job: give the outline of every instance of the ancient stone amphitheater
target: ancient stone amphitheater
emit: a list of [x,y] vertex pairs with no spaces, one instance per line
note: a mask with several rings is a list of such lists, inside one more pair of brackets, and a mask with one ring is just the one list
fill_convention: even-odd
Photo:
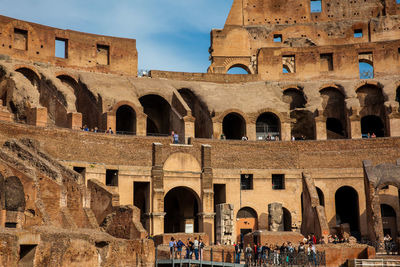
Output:
[[[173,234],[182,238],[202,234],[208,245],[220,243],[230,250],[233,243],[252,235],[250,243],[262,236],[291,238],[314,233],[319,239],[334,234],[366,241],[381,242],[385,233],[397,239],[400,227],[399,189],[400,185],[400,0],[234,0],[223,30],[211,30],[210,65],[207,73],[184,73],[153,70],[147,75],[138,78],[136,40],[102,36],[54,28],[0,16],[0,140],[3,145],[0,150],[0,266],[154,266],[155,246],[164,242]],[[364,247],[343,249],[330,255],[327,247],[327,265],[338,266],[351,257],[373,257],[373,249]],[[243,68],[249,74],[226,74],[233,68]],[[172,144],[171,130],[179,135],[179,143]]]

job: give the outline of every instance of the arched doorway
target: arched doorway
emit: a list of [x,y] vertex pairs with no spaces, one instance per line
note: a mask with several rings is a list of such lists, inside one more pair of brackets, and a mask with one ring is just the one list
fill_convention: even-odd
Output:
[[283,94],[282,100],[290,105],[290,110],[293,110],[299,108],[305,108],[305,105],[307,102],[305,98],[304,94],[301,90],[294,88],[289,88],[284,91]]
[[160,96],[151,94],[149,95],[142,96],[139,100],[142,106],[143,106],[144,112],[147,116],[147,135],[168,135],[170,131],[170,109],[171,111],[170,105],[165,99]]
[[133,108],[128,105],[122,105],[117,109],[116,116],[116,128],[117,134],[127,134],[131,135],[136,134],[136,114]]
[[319,203],[321,206],[325,206],[324,195],[321,189],[317,187],[316,188],[319,199]]
[[283,207],[282,210],[283,208],[283,219],[284,231],[292,231],[292,218],[291,214],[289,210]]
[[353,188],[349,186],[343,186],[336,191],[335,196],[336,218],[336,224],[338,225],[346,223],[350,224],[350,231],[353,236],[360,237],[359,218],[359,207],[358,196],[357,191]]
[[388,234],[393,238],[397,237],[397,218],[396,213],[393,207],[389,205],[385,204],[381,204],[381,213],[383,229],[384,235]]
[[321,90],[320,89],[320,93],[322,100],[323,115],[327,118],[326,125],[327,135],[327,139],[341,139],[347,137],[346,128],[346,122],[345,101],[345,97],[343,93],[337,88],[333,87],[328,87]]
[[328,139],[337,139],[344,138],[345,135],[342,123],[339,119],[335,118],[327,118],[326,122],[326,126],[327,134]]
[[239,140],[244,136],[246,135],[246,123],[244,119],[240,114],[236,113],[230,113],[224,117],[223,122],[223,132],[227,140],[228,139],[235,140]]
[[206,104],[194,93],[189,89],[184,88],[179,90],[178,91],[188,105],[192,112],[192,114],[195,118],[195,138],[208,138],[212,137],[213,129],[213,125],[209,110]]
[[242,244],[243,242],[243,237],[248,233],[258,230],[258,219],[257,212],[253,209],[249,207],[242,207],[238,212],[236,218],[236,227],[237,241],[241,241]]
[[384,125],[380,117],[372,115],[364,116],[361,120],[361,128],[362,134],[365,138],[368,134],[372,135],[373,133],[378,137],[384,137]]
[[265,112],[260,115],[257,119],[256,124],[256,132],[257,140],[264,140],[269,137],[270,135],[271,139],[275,139],[276,137],[280,138],[281,123],[279,117],[274,114],[270,112]]
[[164,200],[164,211],[166,214],[164,218],[164,233],[193,233],[198,232],[199,227],[198,216],[197,216],[200,210],[200,200],[196,193],[189,188],[185,187],[177,187],[172,189],[165,195]]

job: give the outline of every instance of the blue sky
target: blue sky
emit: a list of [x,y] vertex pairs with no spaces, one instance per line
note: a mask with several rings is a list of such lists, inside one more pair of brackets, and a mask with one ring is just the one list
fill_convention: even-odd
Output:
[[151,69],[192,72],[205,72],[210,63],[208,59],[208,49],[210,45],[210,32],[212,28],[222,28],[230,10],[233,0],[106,0],[14,0],[0,0],[0,14],[19,19],[64,29],[68,29],[91,33],[136,39],[139,56],[139,69]]

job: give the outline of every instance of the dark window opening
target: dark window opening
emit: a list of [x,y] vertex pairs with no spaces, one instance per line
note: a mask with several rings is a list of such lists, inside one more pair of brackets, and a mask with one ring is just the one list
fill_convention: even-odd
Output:
[[267,112],[262,114],[257,118],[256,125],[256,132],[257,140],[276,140],[280,138],[280,120],[275,114]]
[[136,133],[136,113],[133,108],[127,105],[122,105],[124,106],[119,107],[116,113],[116,133],[118,134],[131,135],[135,135]]
[[342,123],[339,119],[333,118],[327,118],[326,125],[326,127],[328,138],[329,139],[343,138],[345,134],[344,135],[344,130],[342,124]]
[[213,185],[214,193],[214,211],[216,205],[226,203],[226,185],[224,184],[215,184]]
[[285,189],[285,175],[283,174],[272,174],[272,189],[276,190],[280,190]]
[[106,186],[118,186],[118,170],[106,170]]
[[36,249],[37,245],[20,245],[19,259],[18,266],[29,267],[33,267],[34,265],[34,261]]
[[240,185],[241,190],[253,190],[253,174],[241,174]]
[[85,167],[73,167],[73,170],[81,175],[84,179],[85,181],[86,169]]
[[355,29],[354,32],[354,38],[362,38],[363,37],[363,33],[362,29]]
[[385,187],[384,185],[381,189],[385,190],[389,189],[389,186],[387,184]]
[[352,235],[356,237],[360,237],[359,228],[359,212],[358,195],[355,189],[348,186],[344,186],[336,191],[335,195],[336,217],[336,224],[338,225],[346,223],[350,223],[350,230]]
[[170,105],[163,97],[156,95],[151,94],[149,95],[142,96],[139,100],[143,108],[144,112],[147,116],[147,126],[146,130],[148,135],[164,135],[169,134],[171,121],[171,109]]
[[316,190],[317,188],[318,199],[319,197],[319,203],[321,206],[325,206],[324,195],[321,189],[317,187]]
[[241,140],[244,135],[245,137],[246,131],[246,125],[245,121],[242,116],[236,113],[230,113],[224,117],[222,125],[223,125],[223,133],[228,140]]
[[14,28],[14,42],[13,46],[15,49],[24,50],[28,50],[28,31],[16,28]]
[[289,210],[283,207],[282,206],[283,212],[283,219],[284,231],[292,231],[292,218],[291,214]]
[[98,44],[97,47],[97,64],[102,65],[109,65],[110,63],[110,47],[107,45],[102,45]]
[[369,137],[373,136],[374,133],[376,137],[383,137],[385,136],[384,132],[384,125],[380,117],[372,115],[368,115],[370,116],[366,116],[361,119],[361,126],[362,136],[365,137]]
[[55,57],[62,58],[68,58],[68,41],[67,39],[57,38],[55,40]]
[[273,39],[274,42],[282,42],[282,35],[280,34],[274,34]]
[[311,13],[318,13],[322,12],[322,1],[320,0],[311,0],[310,3],[311,9]]
[[329,53],[325,54],[321,54],[320,57],[320,67],[321,71],[333,71],[333,55],[332,53]]
[[150,210],[150,182],[134,182],[134,205],[140,209],[140,220],[143,226],[147,231],[150,227],[151,226],[147,224],[148,220],[147,221],[148,217],[147,215]]
[[384,217],[396,217],[396,213],[394,209],[389,205],[385,204],[381,204],[381,216]]
[[5,228],[17,228],[17,223],[13,222],[6,222],[5,224]]

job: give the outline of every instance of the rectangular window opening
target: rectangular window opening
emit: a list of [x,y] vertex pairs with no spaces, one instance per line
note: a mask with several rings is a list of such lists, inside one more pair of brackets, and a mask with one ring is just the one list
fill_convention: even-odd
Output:
[[333,71],[333,54],[331,53],[327,53],[325,54],[320,54],[320,67],[321,71]]
[[148,215],[147,215],[150,211],[150,182],[134,182],[134,206],[135,206],[140,209],[140,220],[145,229],[149,231],[150,225],[148,225]]
[[362,29],[355,29],[354,32],[354,38],[362,38],[363,37],[363,33]]
[[282,35],[280,34],[274,34],[273,40],[275,41],[273,42],[282,42]]
[[14,28],[14,47],[15,49],[24,50],[28,50],[28,31],[16,28]]
[[107,45],[103,45],[97,44],[97,64],[102,65],[109,65],[109,60],[110,54],[109,56],[110,51],[110,47]]
[[108,169],[106,171],[106,186],[118,186],[118,170],[114,170]]
[[34,261],[36,249],[37,245],[20,245],[19,259],[18,266],[34,267]]
[[241,190],[252,190],[253,188],[253,174],[241,174],[240,184],[241,188]]
[[320,0],[310,0],[311,12],[312,13],[318,13],[322,12],[322,1]]
[[55,40],[55,57],[62,58],[68,58],[68,41],[67,39],[57,38]]
[[5,228],[17,228],[17,223],[13,222],[6,222],[5,224]]
[[276,190],[280,190],[285,189],[285,175],[283,174],[272,174],[272,189]]
[[296,72],[295,63],[295,56],[293,55],[289,55],[287,56],[283,56],[282,59],[282,63],[283,73],[294,73]]
[[75,166],[74,165],[73,170],[81,175],[82,175],[82,176],[84,179],[85,181],[86,169],[85,167],[77,167]]

